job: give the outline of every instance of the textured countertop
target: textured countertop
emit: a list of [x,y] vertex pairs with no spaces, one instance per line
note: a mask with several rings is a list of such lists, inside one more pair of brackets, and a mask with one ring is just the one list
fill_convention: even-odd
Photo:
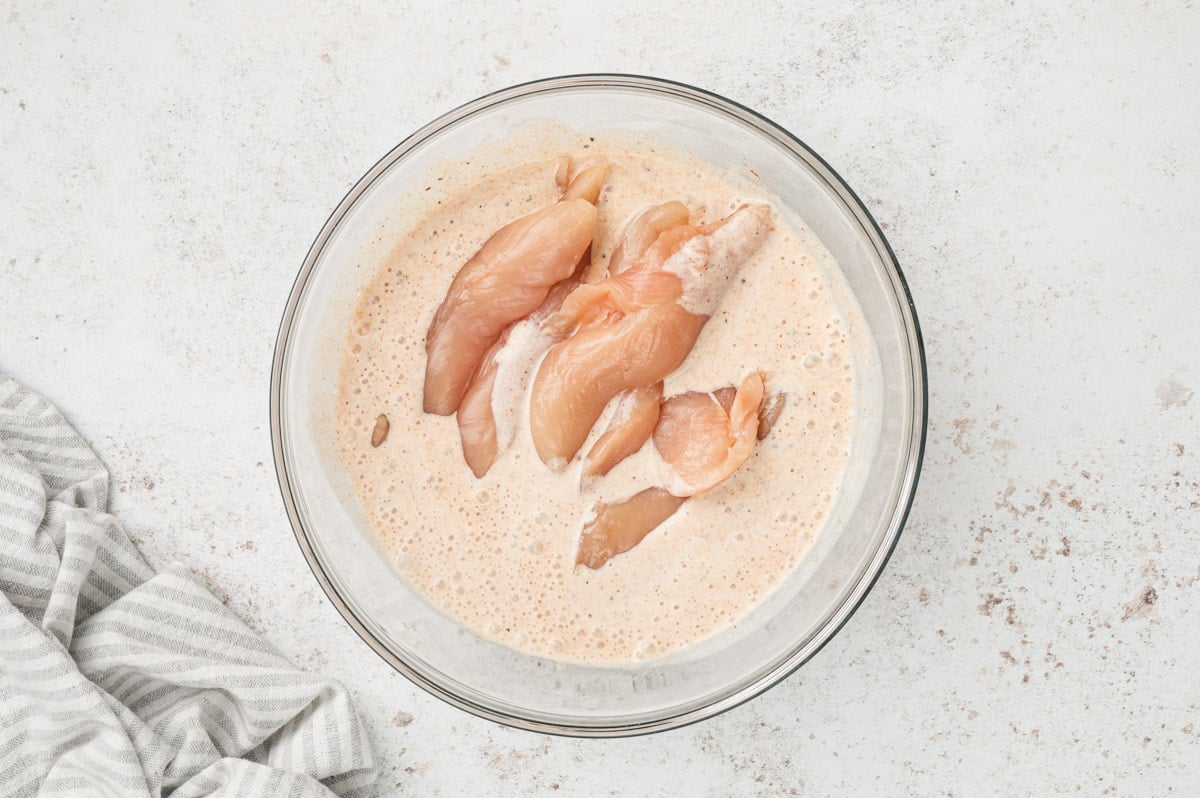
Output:
[[[4,4],[0,27],[0,366],[56,401],[111,466],[115,507],[154,563],[186,562],[237,612],[299,664],[342,680],[355,695],[383,763],[380,794],[951,794],[1195,794],[1200,788],[1200,295],[1200,13],[1190,2],[1017,4],[976,11],[951,2],[890,2],[866,10],[825,0],[775,14],[759,3],[681,4],[653,13],[632,1],[572,10],[559,3],[478,3],[452,13],[417,4],[230,4],[222,11],[154,3]],[[925,331],[931,388],[929,447],[913,516],[888,568],[853,620],[814,660],[770,693],[709,722],[650,738],[610,741],[556,739],[499,727],[439,703],[394,673],[351,632],[318,589],[290,533],[272,470],[267,413],[268,375],[276,326],[295,273],[314,235],[346,190],[383,152],[431,117],[486,91],[547,74],[603,70],[650,73],[698,84],[754,107],[797,133],[836,167],[876,214],[906,271]]]

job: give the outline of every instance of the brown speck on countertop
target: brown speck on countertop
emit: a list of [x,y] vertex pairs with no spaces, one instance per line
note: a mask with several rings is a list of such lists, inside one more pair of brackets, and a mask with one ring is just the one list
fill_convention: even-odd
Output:
[[398,711],[394,716],[392,720],[392,725],[395,727],[407,727],[413,722],[414,718],[410,713],[403,711]]
[[995,503],[995,509],[999,510],[1003,509],[1008,511],[1016,518],[1021,518],[1034,511],[1037,508],[1031,504],[1027,504],[1021,507],[1016,506],[1012,503],[1011,498],[1016,492],[1016,485],[1010,480],[998,499]]
[[993,609],[1004,601],[1003,597],[989,593],[984,600],[982,604],[979,605],[979,611],[981,614],[990,616]]
[[976,425],[976,419],[972,418],[964,417],[953,420],[953,424],[957,431],[953,439],[954,445],[961,451],[966,454],[971,453],[971,444],[964,439]]
[[1148,615],[1158,599],[1158,594],[1156,589],[1152,586],[1148,586],[1133,600],[1126,605],[1122,620],[1129,620],[1135,618],[1144,617]]
[[918,591],[918,599],[920,603],[925,604],[929,602],[930,596],[929,591],[925,587],[921,587]]
[[1071,540],[1067,537],[1063,536],[1061,539],[1062,547],[1055,552],[1062,556],[1069,556],[1071,553]]

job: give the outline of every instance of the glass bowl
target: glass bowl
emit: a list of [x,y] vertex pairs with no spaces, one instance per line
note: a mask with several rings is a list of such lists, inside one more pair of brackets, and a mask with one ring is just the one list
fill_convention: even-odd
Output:
[[[581,75],[547,79],[503,89],[467,104],[431,122],[399,144],[361,178],[332,213],[307,254],[284,310],[272,369],[271,420],[275,462],[284,502],[299,544],[321,586],[349,624],[388,663],[425,690],[464,710],[507,725],[545,732],[592,737],[630,735],[665,730],[713,716],[769,689],[810,658],[842,627],[873,585],[895,546],[912,502],[923,452],[927,395],[923,347],[913,305],[893,252],[864,205],[829,165],[797,138],[755,112],[713,94],[666,80],[622,75]],[[579,665],[538,658],[473,635],[412,591],[375,544],[337,457],[333,423],[338,367],[357,292],[377,270],[381,259],[367,254],[385,238],[388,213],[437,161],[464,155],[485,143],[504,139],[528,122],[548,119],[578,130],[653,131],[660,139],[724,167],[749,169],[806,223],[836,258],[861,311],[878,356],[873,444],[852,446],[849,468],[860,474],[861,489],[847,492],[803,563],[766,601],[725,631],[664,658],[620,667]]]

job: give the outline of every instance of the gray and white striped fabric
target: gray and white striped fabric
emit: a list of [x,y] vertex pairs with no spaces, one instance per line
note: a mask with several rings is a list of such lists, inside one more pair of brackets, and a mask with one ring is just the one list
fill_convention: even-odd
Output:
[[0,373],[0,794],[7,796],[297,796],[365,796],[374,782],[375,764],[363,729],[344,687],[295,668],[177,565],[155,574],[116,519],[107,513],[108,473],[92,451],[49,403]]

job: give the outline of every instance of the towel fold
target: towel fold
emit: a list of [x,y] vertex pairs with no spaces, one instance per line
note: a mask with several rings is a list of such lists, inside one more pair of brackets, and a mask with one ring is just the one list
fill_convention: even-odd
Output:
[[0,374],[0,720],[0,793],[11,796],[99,795],[106,796],[366,796],[375,779],[375,764],[364,730],[343,686],[295,668],[178,565],[156,574],[107,508],[108,474],[96,456],[50,403]]

